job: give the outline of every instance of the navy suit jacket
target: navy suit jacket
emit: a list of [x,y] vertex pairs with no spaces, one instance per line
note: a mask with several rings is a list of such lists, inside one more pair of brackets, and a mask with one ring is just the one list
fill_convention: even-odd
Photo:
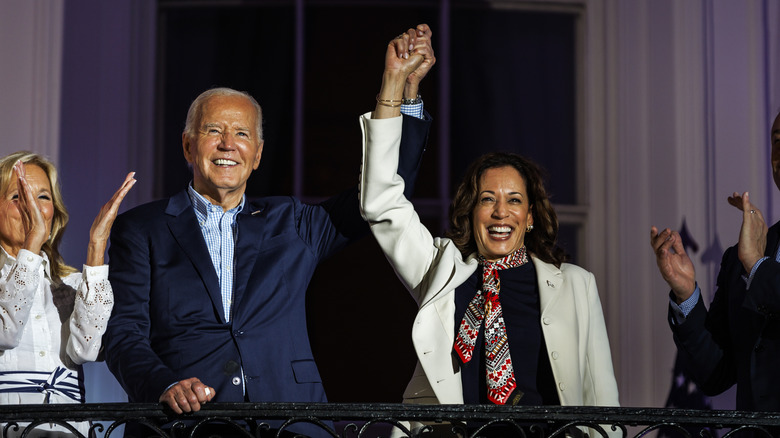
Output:
[[[216,402],[326,402],[326,397],[309,343],[306,320],[305,292],[318,263],[351,242],[367,234],[368,226],[361,218],[356,187],[317,205],[307,205],[292,197],[267,197],[247,204],[237,218],[238,229],[235,253],[234,301],[231,320],[226,323],[218,280],[186,190],[170,198],[139,206],[119,216],[115,222],[111,236],[109,277],[114,291],[115,305],[104,340],[106,363],[127,393],[131,402],[156,402],[168,385],[193,376],[216,389]],[[413,186],[430,125],[430,115],[423,120],[404,116],[401,165],[398,172]]]
[[679,352],[693,365],[690,371],[694,380],[707,395],[716,395],[737,384],[736,408],[740,410],[780,411],[780,374],[776,369],[780,363],[780,265],[774,260],[780,240],[780,221],[769,229],[765,255],[770,257],[758,267],[748,291],[742,276],[748,276],[738,258],[736,245],[724,252],[717,282],[718,287],[708,312],[701,297],[683,324],[676,325],[670,310],[669,320]]

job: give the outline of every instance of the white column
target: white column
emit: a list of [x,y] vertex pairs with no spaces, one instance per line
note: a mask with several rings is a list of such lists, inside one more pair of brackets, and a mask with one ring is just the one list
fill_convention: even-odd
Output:
[[0,60],[0,94],[2,101],[0,108],[0,131],[4,133],[0,148],[0,157],[19,150],[31,150],[45,155],[56,163],[58,158],[60,90],[62,44],[63,0],[3,0],[0,4]]

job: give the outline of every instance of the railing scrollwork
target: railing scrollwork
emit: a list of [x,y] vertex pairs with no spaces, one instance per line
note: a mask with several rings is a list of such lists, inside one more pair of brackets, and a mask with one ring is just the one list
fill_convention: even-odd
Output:
[[[216,436],[254,438],[270,436],[294,437],[299,427],[306,427],[324,437],[341,438],[369,438],[396,436],[417,438],[461,437],[465,438],[488,437],[559,438],[582,436],[613,438],[622,437],[647,437],[722,438],[773,437],[780,436],[780,413],[727,411],[708,411],[650,408],[578,407],[517,407],[495,406],[308,403],[209,403],[198,412],[178,416],[158,404],[111,403],[74,405],[14,405],[0,406],[0,421],[3,425],[1,438],[41,436],[43,430],[54,424],[78,437],[120,437],[121,425],[136,431],[141,425],[148,429],[144,435],[166,438],[191,438]],[[90,425],[86,436],[72,425],[85,422]]]

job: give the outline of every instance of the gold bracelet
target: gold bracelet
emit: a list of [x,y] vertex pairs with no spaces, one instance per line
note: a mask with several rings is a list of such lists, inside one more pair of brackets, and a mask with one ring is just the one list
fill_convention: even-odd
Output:
[[[403,104],[403,99],[393,100],[395,99],[380,99],[378,94],[377,93],[376,100],[379,105],[380,105],[393,108],[399,107]],[[392,103],[397,103],[398,104],[394,104]]]

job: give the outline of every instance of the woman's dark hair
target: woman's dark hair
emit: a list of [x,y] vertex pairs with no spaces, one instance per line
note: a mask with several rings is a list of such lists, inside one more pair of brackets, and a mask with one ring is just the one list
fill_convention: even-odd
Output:
[[543,173],[540,167],[532,161],[516,154],[503,152],[493,152],[481,156],[469,166],[450,206],[450,230],[444,234],[453,241],[465,257],[478,250],[473,233],[473,212],[478,199],[479,182],[483,174],[489,169],[509,166],[517,170],[525,183],[533,219],[533,230],[525,233],[524,242],[528,251],[543,261],[559,267],[568,258],[563,249],[557,246],[557,238],[559,226],[556,214],[549,201],[543,182]]

